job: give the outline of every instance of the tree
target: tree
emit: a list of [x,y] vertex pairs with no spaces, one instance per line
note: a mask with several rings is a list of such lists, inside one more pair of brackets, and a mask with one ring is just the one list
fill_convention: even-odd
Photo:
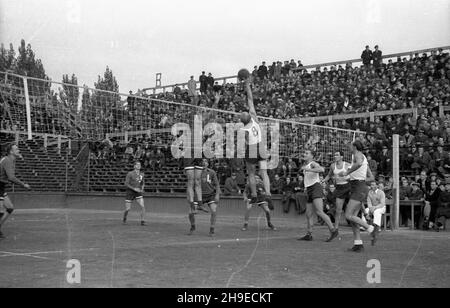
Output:
[[25,41],[23,38],[20,45],[18,49],[19,53],[17,57],[14,71],[18,74],[25,75],[31,77],[39,78],[44,79],[48,79],[46,74],[41,59],[36,59],[34,51],[32,49],[30,44],[26,45]]
[[[63,85],[63,91],[66,97],[68,106],[73,113],[77,113],[78,109],[78,100],[80,91],[79,90],[77,77],[73,73],[70,79],[68,74],[64,74],[62,79]],[[70,85],[74,85],[75,86],[70,86]]]
[[11,43],[9,47],[9,50],[6,50],[3,43],[0,46],[0,70],[3,71],[14,70],[16,63],[16,59],[14,47]]

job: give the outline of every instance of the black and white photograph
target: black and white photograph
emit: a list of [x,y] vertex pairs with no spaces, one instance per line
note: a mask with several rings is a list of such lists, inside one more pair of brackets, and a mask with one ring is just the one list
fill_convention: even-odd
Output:
[[317,0],[313,1],[115,0],[0,0],[0,288],[155,288],[154,298],[163,296],[158,289],[170,289],[171,295],[164,295],[164,304],[277,304],[286,290],[312,288],[450,288],[450,0]]

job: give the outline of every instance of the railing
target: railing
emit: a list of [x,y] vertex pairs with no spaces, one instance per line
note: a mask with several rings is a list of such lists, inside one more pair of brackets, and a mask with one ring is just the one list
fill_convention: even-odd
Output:
[[[426,53],[440,49],[445,50],[450,50],[450,46],[443,46],[441,47],[430,48],[424,49],[416,50],[405,52],[390,54],[382,56],[382,59],[390,59],[405,56],[412,55],[416,53]],[[362,63],[362,59],[358,58],[359,59],[353,59],[347,60],[322,63],[303,66],[302,68],[298,68],[295,70],[304,69],[308,70],[315,69],[319,67],[327,67],[344,64],[351,63]],[[187,88],[188,83],[186,82],[184,83],[173,84],[169,85],[156,87],[151,87],[143,89],[144,93],[147,93],[147,91],[151,92],[156,95],[157,91],[162,91],[164,94],[169,89],[171,93],[175,87],[178,86],[183,89]],[[236,76],[231,76],[216,78],[213,80],[220,82],[220,81],[224,84],[231,80],[236,81],[238,76],[234,75]],[[201,82],[196,81],[196,87],[198,91]]]

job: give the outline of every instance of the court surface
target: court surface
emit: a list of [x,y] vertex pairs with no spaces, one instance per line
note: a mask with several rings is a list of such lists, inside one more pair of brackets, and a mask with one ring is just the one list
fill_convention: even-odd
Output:
[[[121,224],[121,211],[72,210],[58,209],[17,210],[11,220],[4,226],[3,231],[8,238],[0,240],[0,287],[234,287],[450,287],[450,232],[430,232],[403,230],[394,232],[382,231],[378,245],[371,248],[368,235],[364,234],[366,252],[358,254],[346,251],[352,244],[351,229],[342,225],[340,238],[331,243],[323,242],[328,234],[327,228],[321,226],[315,227],[314,242],[300,242],[295,239],[305,232],[304,217],[283,219],[275,217],[273,221],[279,231],[267,231],[264,215],[255,208],[248,232],[239,231],[242,225],[242,217],[218,216],[215,238],[208,237],[209,217],[206,213],[197,216],[197,233],[191,237],[186,235],[189,228],[187,215],[152,213],[149,206],[148,225],[143,227],[138,224],[138,212],[130,213],[128,225]],[[81,284],[71,284],[67,282],[67,262],[71,259],[78,259],[81,265]],[[371,284],[367,282],[368,262],[372,259],[379,260],[381,268],[381,284]]]

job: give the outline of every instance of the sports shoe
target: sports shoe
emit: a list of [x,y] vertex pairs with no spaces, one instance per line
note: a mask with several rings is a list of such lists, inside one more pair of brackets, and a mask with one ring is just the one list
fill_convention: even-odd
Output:
[[298,239],[300,241],[312,241],[313,239],[312,235],[310,234],[312,233],[307,233],[306,235]]
[[196,226],[191,226],[190,230],[188,234],[188,235],[192,235],[194,232],[196,228],[194,227]]
[[331,233],[329,237],[327,238],[325,242],[330,242],[334,239],[339,235],[339,233],[338,229],[333,229],[333,231],[331,231]]
[[364,251],[364,246],[362,245],[355,245],[351,248],[347,250],[353,252],[357,252],[359,253]]
[[244,224],[243,228],[240,230],[244,231],[247,231],[248,229],[248,224]]
[[275,226],[271,223],[269,223],[268,226],[268,228],[272,230],[272,231],[276,231],[277,230]]
[[214,236],[215,232],[214,228],[211,227],[209,233],[210,236]]
[[141,221],[141,226],[146,226],[146,222],[145,221]]

